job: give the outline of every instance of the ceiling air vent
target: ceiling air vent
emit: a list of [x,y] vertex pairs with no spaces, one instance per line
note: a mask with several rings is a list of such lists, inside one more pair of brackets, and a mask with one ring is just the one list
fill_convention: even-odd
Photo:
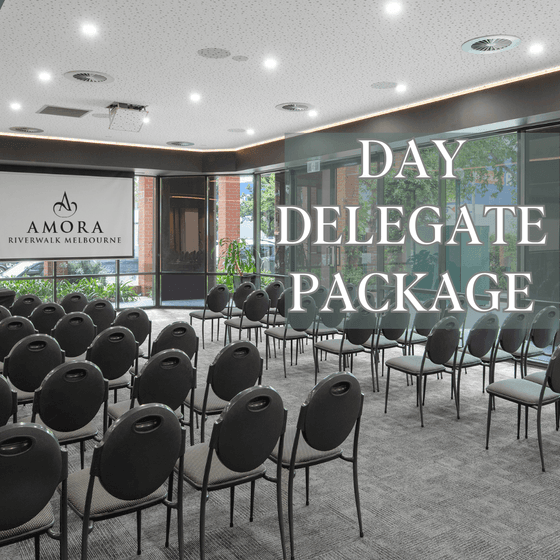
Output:
[[308,103],[293,102],[289,102],[287,103],[283,103],[276,106],[277,109],[286,111],[291,112],[301,112],[308,111],[311,107]]
[[68,80],[90,83],[110,83],[114,81],[112,77],[102,72],[81,70],[76,71],[70,71],[65,73],[64,75]]
[[10,127],[10,130],[16,132],[26,133],[31,134],[39,134],[44,132],[44,130],[38,128],[28,127],[23,126],[21,127]]
[[513,49],[520,43],[521,39],[515,36],[503,35],[493,35],[491,36],[479,37],[466,42],[461,47],[463,51],[473,54],[490,54],[507,51]]
[[375,82],[370,86],[374,89],[381,90],[394,89],[399,85],[395,82],[379,81],[381,82]]
[[185,141],[169,141],[171,142],[167,142],[167,145],[183,147],[186,147],[194,145],[194,143]]
[[37,113],[42,114],[67,117],[80,118],[87,114],[91,112],[90,110],[85,110],[73,108],[69,108],[53,106],[47,106],[42,107]]
[[198,54],[203,57],[213,59],[220,59],[229,57],[231,55],[230,51],[220,48],[204,48],[197,51],[197,55]]

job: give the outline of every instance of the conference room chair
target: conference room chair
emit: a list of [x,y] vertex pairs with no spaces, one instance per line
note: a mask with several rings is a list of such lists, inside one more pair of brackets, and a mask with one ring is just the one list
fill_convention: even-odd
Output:
[[[518,409],[517,420],[517,440],[520,436],[521,407],[525,407],[526,415],[525,438],[527,438],[527,409],[531,408],[537,410],[537,433],[542,470],[545,473],[541,421],[542,407],[551,404],[557,404],[560,399],[560,347],[557,347],[553,353],[548,365],[542,385],[529,380],[520,378],[511,378],[491,383],[486,389],[489,396],[488,414],[487,419],[486,449],[488,449],[493,402],[496,397],[517,404]],[[558,430],[558,414],[556,414],[556,430]]]
[[[171,349],[160,352],[149,359],[133,382],[131,399],[107,405],[108,418],[112,421],[116,420],[129,410],[144,404],[157,403],[165,405],[175,412],[178,418],[182,419],[181,406],[196,385],[195,371],[188,356],[182,350]],[[190,414],[190,420],[187,424],[190,428],[191,445],[194,441],[193,410]]]
[[[56,367],[63,363],[65,358],[64,353],[57,341],[51,336],[43,334],[32,334],[22,339],[15,344],[6,358],[4,366],[4,375],[9,379],[11,384],[16,391],[18,404],[26,405],[33,402],[35,390],[39,388],[46,376]],[[18,420],[16,414],[14,421]]]
[[321,321],[320,316],[320,311],[324,304],[328,296],[328,289],[321,284],[316,291],[309,295],[314,299],[316,306],[316,317],[312,326],[305,330],[307,334],[312,337],[313,341],[319,340],[323,340],[323,337],[333,336],[339,333],[338,328],[334,327],[326,327]]
[[265,316],[262,321],[266,328],[273,326],[279,326],[285,324],[285,318],[280,315],[276,312],[277,303],[281,295],[285,289],[284,284],[280,281],[274,281],[265,287],[265,290],[269,298],[269,308]]
[[261,383],[263,364],[259,351],[253,343],[248,341],[237,341],[229,344],[218,353],[209,367],[204,392],[198,391],[191,392],[187,397],[184,404],[201,418],[201,442],[205,442],[205,424],[207,416],[220,414],[235,395],[250,387],[254,386],[257,382]]
[[37,296],[32,294],[27,294],[21,296],[15,301],[10,309],[13,316],[18,316],[27,318],[31,315],[32,311],[42,303],[41,299]]
[[[138,345],[131,331],[125,327],[113,326],[98,334],[86,351],[85,359],[97,365],[108,382],[109,391],[113,391],[115,404],[117,401],[117,389],[130,388],[133,377],[137,372],[138,364]],[[106,419],[106,413],[103,418]]]
[[[361,417],[364,397],[359,383],[355,376],[347,372],[339,372],[327,376],[314,387],[301,407],[296,425],[287,427],[283,450],[280,445],[276,446],[270,457],[277,464],[288,470],[288,512],[291,558],[295,559],[294,536],[294,513],[293,496],[296,469],[305,469],[306,498],[306,507],[309,503],[310,467],[335,460],[339,458],[352,464],[354,494],[357,512],[360,537],[363,537],[363,531],[358,482],[358,447]],[[352,454],[348,456],[343,453],[341,446],[353,432]]]
[[277,464],[276,477],[267,476],[264,463],[278,444],[279,453],[283,453],[283,441],[287,414],[280,396],[272,387],[256,386],[243,391],[233,398],[214,425],[209,442],[197,444],[186,449],[183,467],[179,466],[179,471],[188,484],[200,492],[200,559],[205,560],[205,544],[206,510],[209,492],[230,488],[230,527],[233,527],[235,486],[250,483],[250,522],[253,519],[255,486],[256,480],[263,478],[277,484],[277,507],[283,556],[286,559],[282,505],[282,487],[281,465]]
[[85,461],[85,442],[97,436],[98,430],[94,422],[95,417],[107,399],[108,393],[108,384],[101,371],[95,364],[85,361],[74,361],[62,364],[54,368],[45,378],[34,394],[31,422],[40,424],[52,430],[61,445],[80,444],[80,463],[83,470]]
[[0,321],[8,317],[11,317],[12,315],[9,309],[5,307],[2,305],[0,305]]
[[[481,358],[487,354],[492,350],[497,339],[500,328],[498,316],[494,313],[487,313],[478,319],[469,331],[466,342],[463,347],[459,349],[456,357],[446,363],[445,366],[455,372],[456,386],[452,386],[451,398],[455,395],[455,400],[457,412],[457,418],[460,419],[460,388],[462,371],[474,367],[482,365]],[[484,378],[483,380],[483,393],[484,391]]]
[[92,321],[96,325],[97,333],[98,334],[111,326],[115,320],[116,312],[111,302],[105,299],[97,299],[88,303],[84,308],[83,312],[91,317]]
[[58,321],[52,331],[52,336],[57,340],[61,347],[65,352],[66,360],[73,359],[79,359],[84,357],[88,347],[90,346],[96,335],[96,328],[90,316],[82,312],[72,312],[67,314]]
[[[266,344],[265,352],[266,364],[266,369],[268,369],[268,357],[270,353],[270,339],[278,340],[282,347],[284,376],[287,377],[286,358],[286,353],[287,343],[290,342],[290,354],[291,360],[290,365],[293,365],[293,343],[296,342],[296,366],[297,362],[298,346],[299,342],[309,338],[305,330],[309,329],[315,319],[316,309],[315,302],[311,296],[303,296],[301,299],[301,307],[304,312],[298,312],[288,311],[292,305],[292,288],[289,288],[283,292],[278,301],[277,306],[277,313],[285,317],[286,321],[284,325],[270,328],[264,331]],[[276,345],[274,344],[275,358],[276,356]]]
[[[129,308],[121,311],[117,316],[113,324],[115,326],[122,326],[127,328],[132,331],[139,346],[139,357],[150,357],[149,353],[151,345],[152,323],[147,314],[142,308]],[[147,339],[147,350],[144,352],[141,347]]]
[[14,290],[9,289],[0,287],[0,306],[2,306],[9,309],[12,305],[15,300],[16,294]]
[[[425,344],[428,335],[433,327],[442,317],[442,310],[432,312],[416,312],[413,317],[411,326],[405,331],[404,336],[399,337],[396,342],[402,349],[404,355],[415,355],[415,346],[419,344]],[[428,300],[423,304],[426,309],[430,309],[433,304],[433,300]]]
[[219,336],[220,320],[225,318],[222,311],[226,308],[230,299],[230,293],[226,285],[220,284],[211,289],[208,293],[205,299],[205,305],[203,310],[197,310],[190,312],[190,323],[192,326],[192,320],[197,319],[202,321],[202,345],[204,351],[205,345],[205,321],[211,321],[211,341],[213,341],[214,331],[214,321],[217,320],[217,338],[219,341]]
[[[87,560],[89,535],[91,531],[90,524],[135,512],[137,519],[137,555],[141,554],[142,511],[159,504],[165,505],[168,510],[177,509],[178,556],[181,560],[184,554],[183,533],[183,482],[179,476],[175,500],[173,500],[173,487],[174,469],[176,462],[182,468],[185,449],[185,431],[173,412],[165,405],[150,403],[128,410],[109,428],[102,441],[94,447],[91,467],[72,473],[68,478],[68,505],[82,520],[81,560]],[[167,538],[165,545],[170,545]]]
[[182,321],[177,321],[165,326],[161,331],[152,345],[151,357],[162,351],[168,349],[176,349],[181,350],[186,353],[196,369],[198,361],[199,339],[194,329],[189,323]]
[[461,307],[463,308],[463,311],[453,311],[450,302],[448,305],[443,311],[442,318],[445,318],[449,316],[453,316],[458,320],[460,329],[460,343],[463,344],[464,338],[464,331],[469,307],[469,303],[464,295],[457,295],[457,298]]
[[[365,352],[365,348],[363,345],[367,340],[372,338],[376,327],[377,320],[377,316],[359,305],[355,312],[351,314],[346,318],[342,332],[342,338],[314,342],[315,383],[317,383],[317,379],[319,372],[319,352],[338,355],[338,368],[340,372],[347,369],[353,371],[353,359],[355,354]],[[373,355],[370,360],[371,362],[371,373],[373,382],[374,374]]]
[[6,425],[11,417],[15,417],[17,410],[17,393],[12,388],[6,377],[0,375],[0,426]]
[[60,303],[66,313],[76,312],[80,312],[84,309],[88,302],[86,295],[80,292],[73,292],[64,296]]
[[56,324],[66,313],[62,306],[56,303],[48,302],[47,303],[43,303],[35,308],[29,317],[35,328],[40,333],[50,335]]
[[[0,547],[34,538],[35,560],[40,559],[40,537],[45,534],[60,542],[59,556],[61,560],[67,560],[68,537],[67,532],[67,454],[50,431],[39,425],[21,423],[0,427],[0,512]],[[59,524],[61,529],[57,532],[53,529],[55,522],[54,513],[50,501],[60,484]],[[19,555],[14,551],[13,558]]]
[[243,330],[248,330],[249,340],[251,340],[251,330],[255,330],[255,342],[258,346],[258,340],[259,332],[264,326],[262,322],[263,317],[267,314],[269,307],[269,301],[267,293],[263,290],[254,290],[248,294],[242,305],[242,312],[240,316],[227,319],[224,322],[225,332],[224,343],[224,347],[229,336],[229,340],[232,341],[232,330],[235,329],[239,331],[239,339],[241,339],[241,334]]
[[[425,398],[425,389],[427,377],[445,371],[445,364],[449,362],[457,351],[460,335],[460,328],[459,321],[452,315],[437,322],[428,337],[423,356],[409,355],[390,359],[386,361],[387,373],[385,404],[385,413],[387,413],[387,405],[391,370],[396,370],[416,378],[417,405],[420,409],[421,426],[424,427],[423,418],[423,402]],[[455,377],[453,372],[452,383],[455,388]]]
[[2,373],[5,366],[5,360],[14,345],[20,340],[28,336],[37,332],[34,326],[29,319],[22,317],[16,317],[10,316],[0,321],[0,373]]
[[256,290],[255,285],[251,282],[243,282],[236,288],[228,305],[222,312],[227,318],[240,317],[242,312],[243,303],[250,293]]

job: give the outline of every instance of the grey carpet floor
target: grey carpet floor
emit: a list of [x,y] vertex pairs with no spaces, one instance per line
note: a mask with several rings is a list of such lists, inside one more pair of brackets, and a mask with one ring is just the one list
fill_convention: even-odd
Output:
[[[295,492],[295,554],[297,559],[332,560],[479,559],[506,560],[560,559],[560,534],[556,526],[560,511],[560,435],[554,429],[554,406],[543,409],[543,432],[546,473],[541,472],[536,433],[536,413],[530,410],[528,439],[516,439],[517,407],[504,401],[498,402],[492,421],[489,450],[484,450],[488,397],[482,393],[481,368],[471,368],[461,383],[461,419],[457,421],[454,404],[450,397],[450,378],[429,378],[424,413],[425,428],[421,428],[414,387],[407,387],[403,374],[392,374],[387,415],[383,410],[386,377],[380,378],[381,393],[373,393],[368,355],[354,360],[354,373],[361,382],[365,397],[359,451],[359,481],[365,535],[359,538],[350,464],[340,460],[312,468],[310,506],[305,506],[304,476],[297,474]],[[235,527],[229,528],[229,490],[213,492],[208,502],[206,540],[208,560],[250,559],[269,560],[281,558],[274,485],[263,480],[257,482],[255,520],[249,523],[249,490],[241,486],[236,493]],[[136,556],[136,520],[134,514],[97,523],[90,537],[90,560],[141,558],[155,560],[178,558],[176,526],[173,522],[170,548],[164,548],[165,508],[161,506],[144,512],[142,556]],[[288,424],[295,424],[300,406],[314,384],[311,347],[307,345],[284,379],[281,357],[272,360],[263,376],[263,384],[273,386],[283,398],[288,412]],[[198,559],[198,527],[200,494],[185,484],[185,558]],[[224,343],[211,340],[207,328],[205,350],[200,350],[198,374],[199,387],[203,386],[208,366]],[[156,335],[167,323],[188,318],[188,310],[149,310]],[[0,560],[13,559],[27,560],[34,557],[32,540],[0,549]],[[79,558],[81,536],[79,518],[69,512],[69,558]],[[57,542],[41,537],[42,559],[58,559]],[[513,364],[498,364],[497,379],[513,377]],[[77,445],[69,447],[70,471],[80,468]],[[322,376],[338,370],[335,358],[320,363]],[[86,463],[90,461],[93,443],[87,443]],[[287,526],[287,495],[284,483],[284,511]],[[213,423],[212,417],[205,428],[209,436]],[[394,349],[386,357],[400,355]],[[200,322],[195,321],[195,327],[200,334]]]

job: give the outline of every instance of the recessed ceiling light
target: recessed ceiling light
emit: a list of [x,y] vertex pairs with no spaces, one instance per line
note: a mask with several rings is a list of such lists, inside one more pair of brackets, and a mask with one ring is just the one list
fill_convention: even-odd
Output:
[[255,133],[254,129],[247,129],[247,134],[250,135],[254,135]]
[[15,111],[22,109],[21,108],[21,104],[17,102],[14,102],[10,104],[10,108]]
[[370,86],[374,89],[383,90],[390,89],[394,89],[399,85],[395,82],[383,81],[379,81],[381,82],[375,82]]
[[531,45],[529,49],[529,53],[533,55],[539,54],[543,52],[544,50],[544,46],[541,44],[538,43]]
[[146,115],[143,119],[143,123],[148,124],[150,122],[150,118],[147,116]]
[[401,93],[406,91],[407,87],[405,84],[401,84],[397,85],[396,88],[395,88],[397,92]]
[[45,82],[50,81],[52,77],[50,73],[45,71],[39,73],[38,77],[41,81]]
[[310,110],[309,113],[308,113],[310,117],[316,117],[318,114],[319,113],[315,110]]
[[15,132],[20,132],[30,134],[39,134],[44,132],[44,130],[39,128],[22,126],[20,127],[10,127],[10,131],[11,130]]
[[194,145],[194,143],[186,141],[170,141],[166,143],[167,145],[183,147],[186,147]]
[[92,24],[84,24],[82,27],[82,33],[87,36],[91,37],[97,35],[98,30],[96,26]]
[[275,59],[271,58],[266,58],[263,64],[266,68],[271,69],[275,69],[278,64],[278,63]]
[[190,100],[194,102],[197,102],[201,100],[201,95],[198,93],[192,93],[190,96]]
[[232,128],[227,130],[229,131],[227,132],[236,133],[245,133],[247,132],[246,129],[240,128]]
[[385,9],[387,13],[391,15],[395,15],[399,14],[402,10],[403,8],[401,3],[399,2],[390,2],[386,4]]

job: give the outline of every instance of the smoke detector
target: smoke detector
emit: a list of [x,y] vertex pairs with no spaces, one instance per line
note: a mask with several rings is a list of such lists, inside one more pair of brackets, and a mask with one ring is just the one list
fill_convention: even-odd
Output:
[[101,72],[94,71],[80,70],[70,71],[65,73],[63,76],[72,81],[76,81],[88,83],[110,83],[114,81],[114,78],[105,73]]
[[520,38],[514,36],[504,35],[489,35],[491,36],[478,37],[465,42],[461,47],[463,51],[473,54],[490,54],[507,51],[517,47],[521,40]]
[[110,118],[109,129],[113,130],[131,132],[138,132],[141,130],[144,120],[147,115],[146,106],[134,105],[125,103],[115,102],[108,106]]
[[286,103],[282,103],[276,106],[277,109],[290,112],[303,112],[308,111],[312,106],[306,103],[296,102],[288,102]]

